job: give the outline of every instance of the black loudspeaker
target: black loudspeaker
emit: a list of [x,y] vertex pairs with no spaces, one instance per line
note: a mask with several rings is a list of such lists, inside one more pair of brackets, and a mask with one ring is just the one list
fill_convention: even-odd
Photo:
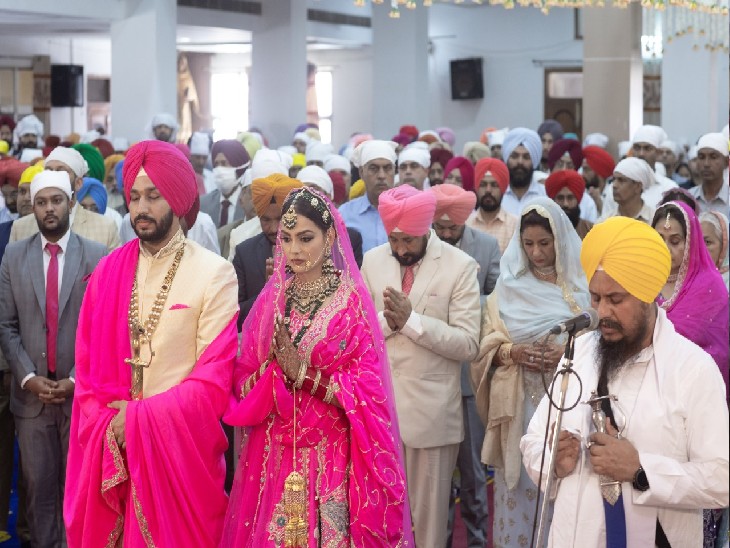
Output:
[[452,100],[475,99],[482,99],[484,95],[483,86],[482,63],[482,58],[470,58],[468,59],[451,60],[450,65],[451,86]]
[[80,107],[84,105],[84,95],[83,66],[79,65],[51,65],[51,107]]

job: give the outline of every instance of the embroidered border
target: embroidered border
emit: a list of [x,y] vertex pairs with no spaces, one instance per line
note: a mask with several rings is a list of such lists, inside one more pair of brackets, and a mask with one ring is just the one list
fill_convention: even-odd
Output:
[[132,493],[135,515],[137,519],[141,533],[147,547],[150,548],[155,548],[155,546],[149,527],[136,491],[135,483],[132,483]]
[[124,521],[124,517],[118,514],[114,528],[110,533],[107,539],[106,548],[117,548],[123,529]]
[[107,448],[112,455],[116,473],[111,477],[106,479],[102,482],[101,489],[103,495],[112,488],[124,481],[128,479],[128,475],[124,465],[123,459],[114,435],[110,422],[106,430],[106,440]]

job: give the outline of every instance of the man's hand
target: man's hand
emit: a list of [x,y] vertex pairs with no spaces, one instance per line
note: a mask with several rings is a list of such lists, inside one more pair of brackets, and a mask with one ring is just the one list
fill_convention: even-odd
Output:
[[396,290],[391,287],[387,287],[384,291],[384,316],[388,322],[389,327],[394,330],[402,329],[410,317],[412,310],[412,306],[408,297],[405,293]]
[[[565,477],[573,472],[577,463],[580,454],[581,446],[580,439],[574,434],[565,430],[561,430],[558,440],[555,469],[556,477],[561,478]],[[555,424],[554,422],[551,431],[551,442]]]
[[111,420],[111,427],[118,445],[123,450],[126,446],[125,430],[126,422],[126,413],[128,401],[124,400],[117,400],[108,404],[106,407],[119,410],[118,414]]
[[52,403],[59,404],[63,403],[69,398],[73,396],[75,387],[75,383],[69,379],[63,379],[57,382],[57,387],[51,391],[54,397]]
[[36,375],[27,380],[24,388],[36,395],[43,404],[49,404],[54,403],[55,396],[54,391],[58,386],[58,382],[49,379],[43,376]]
[[633,481],[634,475],[641,465],[638,452],[627,439],[616,439],[616,430],[607,422],[607,434],[594,432],[590,437],[592,443],[590,447],[590,463],[597,474],[606,476],[615,481],[628,482]]

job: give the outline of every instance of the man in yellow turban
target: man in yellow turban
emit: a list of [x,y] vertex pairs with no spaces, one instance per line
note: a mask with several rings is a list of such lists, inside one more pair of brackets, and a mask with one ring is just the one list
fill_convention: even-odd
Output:
[[[596,395],[605,397],[595,403],[605,415],[606,433],[597,432],[594,408],[579,404],[564,413],[558,444],[555,473],[559,479],[550,534],[550,546],[700,546],[703,536],[703,508],[727,508],[730,498],[728,416],[724,382],[715,362],[704,350],[677,333],[663,310],[654,303],[670,272],[670,254],[657,232],[643,222],[617,216],[594,226],[583,241],[581,261],[589,282],[592,304],[599,316],[599,331],[580,336],[575,342],[574,375],[569,378],[567,402],[585,402]],[[550,403],[543,398],[521,442],[524,466],[534,481],[538,482]]]
[[269,277],[273,268],[273,248],[275,244],[284,201],[291,190],[303,186],[301,182],[279,173],[274,173],[266,177],[257,179],[252,182],[252,198],[259,225],[259,232],[236,246],[232,261],[239,281],[239,292],[238,297],[240,310],[238,328],[240,329],[245,318]]

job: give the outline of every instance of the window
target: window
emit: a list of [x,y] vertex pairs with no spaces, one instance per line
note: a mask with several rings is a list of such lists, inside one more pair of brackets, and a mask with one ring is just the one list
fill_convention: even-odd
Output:
[[211,75],[211,109],[213,118],[214,140],[235,138],[239,132],[245,131],[249,125],[248,113],[249,95],[248,77],[244,71],[234,73],[215,73]]
[[328,70],[320,71],[318,70],[315,76],[315,84],[319,122],[319,131],[323,143],[331,143],[332,139],[333,92],[333,77],[332,72]]

